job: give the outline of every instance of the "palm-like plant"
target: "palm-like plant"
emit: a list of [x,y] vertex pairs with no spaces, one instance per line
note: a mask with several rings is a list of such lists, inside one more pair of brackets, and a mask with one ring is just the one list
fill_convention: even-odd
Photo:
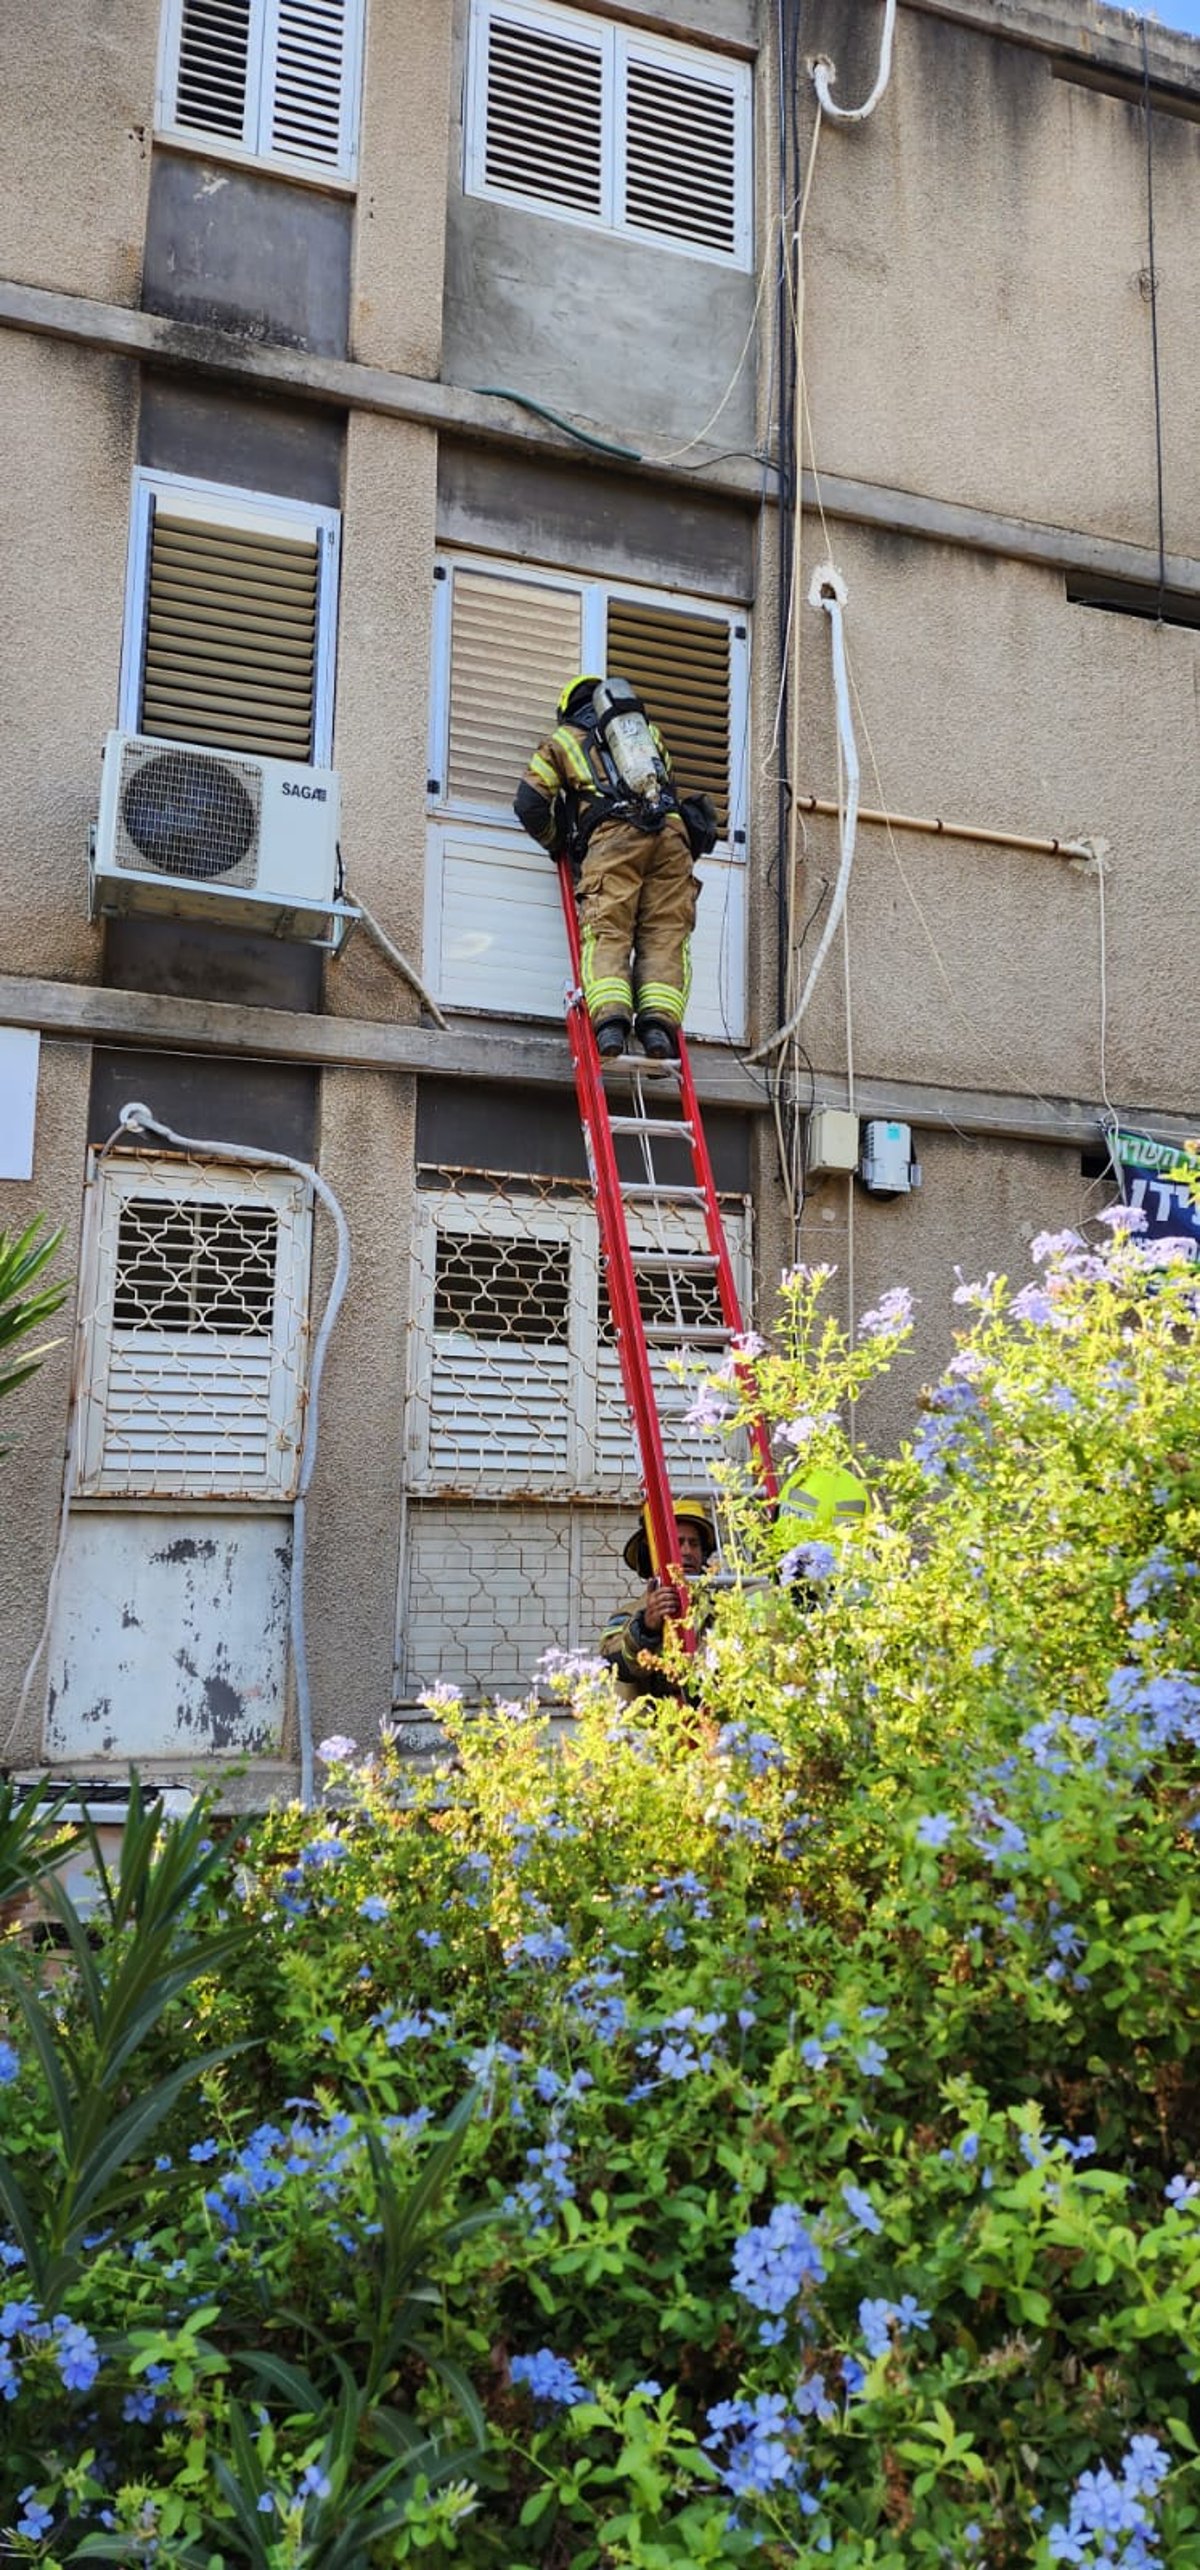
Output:
[[15,1239],[0,1231],[0,1396],[13,1391],[35,1371],[48,1350],[45,1346],[13,1353],[30,1332],[40,1328],[59,1308],[68,1290],[69,1279],[54,1279],[29,1292],[32,1281],[42,1273],[60,1245],[62,1234],[58,1229],[43,1237],[42,1217],[38,1217]]

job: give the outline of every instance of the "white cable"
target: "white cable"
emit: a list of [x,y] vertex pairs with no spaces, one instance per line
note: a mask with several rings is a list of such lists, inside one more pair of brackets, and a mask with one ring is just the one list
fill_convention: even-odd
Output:
[[358,895],[347,887],[347,898],[358,911],[363,928],[379,952],[401,976],[429,1011],[439,1028],[447,1031],[448,1021],[408,960],[373,915]]
[[823,609],[829,615],[839,750],[845,771],[845,795],[839,817],[840,861],[833,897],[821,939],[800,998],[790,1016],[774,1034],[746,1057],[751,1063],[760,1060],[794,1035],[803,1018],[844,911],[854,857],[860,789],[860,771],[849,698],[845,656],[843,613],[847,598],[846,585],[832,563],[826,563],[815,570],[808,594],[810,603]]
[[[129,1102],[120,1110],[117,1139],[121,1133],[154,1134],[193,1157],[283,1168],[302,1179],[325,1206],[333,1222],[337,1241],[336,1266],[310,1360],[306,1421],[294,1499],[290,1619],[300,1745],[300,1801],[306,1809],[314,1800],[314,1758],[303,1595],[306,1534],[306,1498],[316,1460],[320,1388],[327,1347],[346,1291],[350,1269],[350,1235],[344,1212],[332,1189],[313,1166],[284,1153],[182,1135],[155,1118],[143,1102]],[[52,1568],[42,1632],[27,1671],[6,1748],[18,1731],[37,1666],[47,1643],[69,1525],[69,1507],[75,1484],[81,1402],[75,1399],[76,1426],[69,1442],[58,1546]]]
[[841,123],[855,123],[863,121],[871,115],[885,92],[890,76],[896,9],[896,0],[886,0],[885,13],[878,70],[875,83],[867,99],[858,108],[848,108],[837,105],[830,94],[829,81],[836,73],[836,67],[828,56],[817,57],[811,65],[811,75],[818,102],[824,114]]

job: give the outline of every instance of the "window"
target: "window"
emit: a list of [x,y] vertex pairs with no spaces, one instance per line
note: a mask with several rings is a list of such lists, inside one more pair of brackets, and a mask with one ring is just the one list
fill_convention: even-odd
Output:
[[259,159],[334,177],[352,178],[355,164],[362,29],[362,0],[166,0],[158,119],[163,131],[233,148]]
[[[398,1618],[397,1701],[408,1703],[437,1680],[453,1680],[474,1696],[528,1692],[541,1654],[552,1646],[590,1650],[611,1611],[638,1588],[620,1557],[639,1500],[640,1470],[604,1292],[594,1212],[581,1190],[444,1169],[423,1171],[414,1233],[405,1538]],[[710,1462],[729,1448],[683,1420],[693,1397],[652,1351],[669,1464],[678,1489],[704,1489]],[[673,1207],[630,1227],[637,1246],[701,1250],[701,1216]],[[700,1334],[720,1319],[710,1270],[680,1279],[686,1315]],[[748,1214],[742,1201],[725,1210],[726,1233],[742,1290],[747,1284]],[[648,1267],[639,1281],[646,1322],[667,1318],[664,1275]],[[698,1370],[706,1378],[713,1356],[699,1347]]]
[[124,731],[327,765],[331,748],[338,525],[334,512],[158,474],[139,474],[134,491],[120,715]]
[[556,881],[546,858],[520,831],[511,810],[516,784],[538,739],[551,728],[561,687],[581,669],[614,670],[634,680],[663,731],[680,788],[712,794],[722,834],[717,848],[698,870],[704,887],[693,946],[694,992],[687,1023],[696,1031],[737,1040],[744,1031],[744,892],[748,629],[742,611],[621,584],[506,568],[461,557],[441,564],[435,582],[435,689],[430,746],[429,977],[443,1002],[516,1014],[561,1016],[566,949]]
[[472,22],[467,107],[466,187],[469,193],[506,200],[566,219],[745,269],[752,265],[751,76],[747,65],[576,12],[514,0],[476,0]]
[[205,1169],[142,1155],[114,1155],[100,1163],[94,1221],[87,1246],[82,1306],[86,1317],[78,1491],[82,1497],[102,1495],[287,1499],[294,1490],[301,1433],[308,1299],[310,1212],[304,1182],[273,1171]]
[[[640,1469],[602,1277],[592,1205],[564,1194],[505,1187],[455,1189],[448,1179],[418,1197],[409,1450],[409,1486],[442,1497],[468,1490],[479,1497],[550,1490],[559,1500],[582,1493],[619,1499],[637,1490]],[[698,1432],[681,1424],[693,1395],[651,1349],[669,1466],[685,1481],[699,1469]],[[634,1248],[702,1252],[706,1246],[702,1216],[684,1207],[628,1219]],[[699,1375],[706,1376],[712,1360],[702,1338],[722,1322],[715,1284],[707,1271],[682,1279],[687,1321],[697,1329]],[[646,1324],[670,1320],[670,1288],[661,1271],[647,1270],[639,1283]],[[726,1219],[735,1262],[743,1244],[744,1214]]]

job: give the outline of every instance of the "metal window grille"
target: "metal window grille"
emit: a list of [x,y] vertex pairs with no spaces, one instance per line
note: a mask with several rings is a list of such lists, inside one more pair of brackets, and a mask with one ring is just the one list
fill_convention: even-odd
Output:
[[[640,1502],[640,1470],[604,1286],[593,1207],[583,1187],[514,1180],[479,1172],[424,1169],[419,1173],[411,1308],[405,1542],[398,1616],[397,1702],[409,1705],[434,1683],[453,1682],[474,1700],[527,1693],[547,1648],[591,1648],[613,1608],[638,1590],[620,1556]],[[715,1360],[703,1337],[721,1324],[711,1276],[658,1270],[639,1277],[643,1316],[650,1325],[682,1320],[698,1338],[687,1380],[680,1380],[664,1355],[652,1354],[672,1471],[680,1491],[708,1488],[712,1464],[730,1455],[729,1441],[684,1418]],[[673,1208],[637,1234],[642,1247],[696,1252],[704,1247],[699,1215]],[[726,1229],[745,1286],[749,1209],[740,1198],[726,1206]]]
[[80,1494],[288,1499],[294,1487],[302,1425],[311,1219],[303,1183],[273,1171],[237,1171],[140,1155],[113,1155],[101,1163],[85,1255]]

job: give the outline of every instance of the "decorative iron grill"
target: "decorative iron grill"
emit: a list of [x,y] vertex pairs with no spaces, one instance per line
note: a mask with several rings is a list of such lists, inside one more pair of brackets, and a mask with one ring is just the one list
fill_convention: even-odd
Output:
[[[411,1328],[405,1555],[400,1594],[397,1702],[408,1705],[435,1683],[453,1683],[472,1700],[527,1694],[546,1649],[591,1650],[613,1609],[639,1591],[620,1555],[641,1502],[640,1465],[623,1388],[591,1200],[584,1187],[432,1167],[419,1172]],[[706,1340],[721,1320],[712,1272],[648,1268],[638,1278],[646,1324],[695,1329],[698,1345],[681,1381],[664,1349],[651,1349],[673,1480],[680,1493],[708,1490],[712,1465],[731,1453],[729,1441],[685,1417],[717,1359]],[[641,1247],[696,1255],[706,1247],[698,1212],[645,1210]],[[734,1263],[746,1264],[748,1210],[740,1198],[725,1209]]]
[[307,1331],[310,1212],[303,1183],[276,1173],[113,1154],[100,1170],[95,1227],[88,1254],[89,1293],[79,1489],[84,1494],[287,1499],[294,1488],[302,1423]]

